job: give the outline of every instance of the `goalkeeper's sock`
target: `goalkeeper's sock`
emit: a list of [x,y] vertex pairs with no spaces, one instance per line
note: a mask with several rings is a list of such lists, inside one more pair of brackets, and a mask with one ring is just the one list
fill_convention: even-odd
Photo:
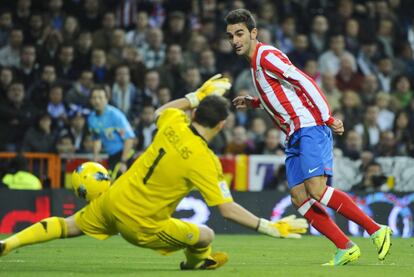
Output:
[[325,236],[335,244],[337,248],[344,249],[348,248],[352,243],[349,239],[330,217],[323,206],[314,199],[308,199],[298,208],[298,212],[306,218],[312,226]]
[[364,228],[367,232],[371,235],[380,229],[380,225],[379,225],[359,208],[349,195],[337,189],[327,186],[319,202],[326,206],[331,208],[348,219],[353,221]]
[[189,269],[195,269],[203,265],[204,261],[210,256],[212,249],[211,245],[202,248],[198,248],[190,247],[185,250],[186,262],[185,260],[184,266]]
[[20,247],[24,246],[48,241],[59,238],[67,238],[67,225],[64,218],[54,217],[44,219],[39,222],[32,225],[18,233],[10,237],[3,241],[4,245],[4,250],[2,256],[13,250]]

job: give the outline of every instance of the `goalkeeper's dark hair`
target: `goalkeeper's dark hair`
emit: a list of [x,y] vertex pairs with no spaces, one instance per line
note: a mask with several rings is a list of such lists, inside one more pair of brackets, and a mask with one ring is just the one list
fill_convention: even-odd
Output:
[[244,23],[249,31],[252,31],[255,27],[256,29],[256,22],[252,14],[248,10],[244,9],[238,9],[230,11],[227,15],[226,14],[225,21],[227,25],[231,25],[240,23]]
[[195,122],[205,127],[213,128],[221,121],[225,120],[228,116],[230,112],[230,105],[227,99],[223,97],[215,95],[211,95],[204,98],[200,103],[198,107],[195,112],[194,121]]

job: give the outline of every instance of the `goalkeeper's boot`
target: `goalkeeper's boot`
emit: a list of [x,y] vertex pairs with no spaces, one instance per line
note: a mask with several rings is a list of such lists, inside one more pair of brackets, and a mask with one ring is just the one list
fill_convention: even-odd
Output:
[[373,242],[377,249],[378,254],[378,258],[380,261],[384,260],[388,253],[389,253],[391,245],[391,238],[392,232],[391,228],[385,225],[379,225],[382,227],[370,236]]
[[181,262],[180,267],[181,270],[211,270],[216,269],[222,266],[228,261],[228,257],[227,253],[223,252],[216,252],[214,253],[213,253],[199,265],[195,267],[191,267],[187,266],[185,262]]
[[337,249],[337,251],[334,256],[332,260],[331,259],[328,263],[322,264],[325,266],[332,266],[345,265],[351,262],[358,260],[361,254],[361,252],[358,246],[354,244],[351,248],[345,249]]

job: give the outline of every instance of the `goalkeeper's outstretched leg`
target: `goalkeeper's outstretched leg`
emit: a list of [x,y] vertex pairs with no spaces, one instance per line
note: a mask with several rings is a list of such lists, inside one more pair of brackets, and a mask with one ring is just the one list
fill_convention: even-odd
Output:
[[46,218],[30,226],[18,233],[7,238],[7,239],[0,241],[0,256],[6,255],[10,252],[20,247],[50,241],[56,239],[78,236],[83,234],[75,224],[73,216],[67,218],[55,217]]

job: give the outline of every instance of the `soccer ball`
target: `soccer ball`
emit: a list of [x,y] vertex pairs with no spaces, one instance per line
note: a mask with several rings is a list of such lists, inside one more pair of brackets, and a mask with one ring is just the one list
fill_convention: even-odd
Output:
[[74,192],[78,197],[84,199],[89,202],[93,200],[99,196],[109,188],[111,181],[108,172],[105,167],[98,163],[94,162],[86,162],[81,165],[73,172],[72,177],[72,184]]

